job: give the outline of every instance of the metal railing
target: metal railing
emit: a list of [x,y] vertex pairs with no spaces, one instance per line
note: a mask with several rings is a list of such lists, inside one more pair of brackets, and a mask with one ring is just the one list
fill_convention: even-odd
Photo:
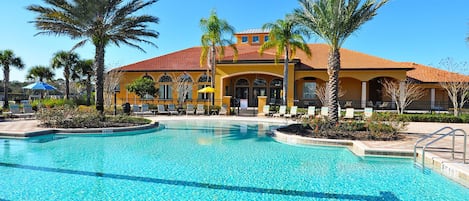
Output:
[[[455,129],[451,127],[444,127],[434,132],[424,136],[415,142],[414,147],[414,152],[413,156],[414,162],[417,162],[417,149],[420,148],[422,149],[421,165],[424,170],[425,168],[425,151],[432,152],[451,152],[451,160],[454,160],[455,153],[463,154],[462,159],[464,164],[466,163],[467,143],[467,134],[464,130],[460,129]],[[435,143],[448,136],[452,136],[452,140],[451,147],[430,147]],[[460,136],[464,137],[463,142],[463,151],[455,151],[456,137]],[[440,136],[428,142],[424,145],[418,145],[422,142],[436,135],[440,135]],[[440,133],[446,130],[450,130],[445,133]],[[461,132],[462,134],[457,135],[457,132]]]

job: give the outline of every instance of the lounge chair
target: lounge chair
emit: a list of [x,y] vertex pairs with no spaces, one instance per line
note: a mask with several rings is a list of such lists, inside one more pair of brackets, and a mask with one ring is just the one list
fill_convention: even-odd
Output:
[[368,107],[364,109],[364,118],[367,119],[372,117],[373,112],[373,108],[369,107]]
[[307,118],[314,117],[315,113],[315,106],[308,106],[307,114],[302,115],[302,118]]
[[352,101],[346,101],[343,107],[345,108],[349,108],[352,107]]
[[157,114],[171,114],[169,112],[165,110],[165,108],[163,104],[158,104],[157,107]]
[[264,105],[263,107],[263,111],[262,111],[265,116],[270,116],[270,105]]
[[202,104],[198,104],[197,107],[196,111],[196,115],[204,115],[205,113],[204,105]]
[[142,106],[141,104],[141,110],[139,109],[140,107],[137,105],[133,105],[132,110],[132,112],[136,115],[149,115],[153,114],[149,109],[149,108],[148,104],[143,104]]
[[169,104],[168,107],[168,113],[171,115],[175,114],[176,115],[180,114],[179,113],[175,107],[175,105],[173,104]]
[[220,109],[218,113],[218,115],[227,115],[227,105],[223,104]]
[[321,107],[320,115],[324,117],[327,117],[328,115],[328,107],[322,106],[324,107]]
[[354,119],[354,108],[346,108],[346,112],[344,118],[345,119]]
[[284,117],[289,118],[296,117],[297,113],[297,106],[293,106],[290,108],[290,112],[289,113],[284,115]]
[[[10,113],[11,117],[26,118],[30,117],[30,118],[34,117],[35,113],[33,112],[32,112],[25,113],[20,111],[19,107],[20,106],[16,104],[12,104],[8,107],[10,108],[11,115]],[[29,104],[29,107],[31,107],[31,111],[32,111],[32,108]]]
[[281,105],[279,108],[279,109],[278,113],[273,114],[273,117],[280,117],[285,115],[286,113],[286,107],[285,105]]
[[194,115],[195,112],[194,107],[192,104],[187,104],[186,109],[186,115]]

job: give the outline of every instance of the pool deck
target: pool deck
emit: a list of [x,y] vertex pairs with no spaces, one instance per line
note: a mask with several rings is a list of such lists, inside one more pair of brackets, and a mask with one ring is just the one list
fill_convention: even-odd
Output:
[[[365,141],[335,140],[333,141],[321,139],[304,138],[299,136],[287,135],[276,132],[274,139],[281,142],[292,144],[315,144],[341,146],[345,146],[358,155],[367,156],[393,156],[412,157],[414,144],[418,138],[425,134],[433,132],[443,127],[448,126],[461,129],[469,133],[469,124],[438,123],[416,122],[410,122],[403,134],[405,139],[397,141]],[[451,160],[451,153],[431,152],[425,154],[425,167],[429,167],[442,174],[468,187],[469,187],[469,156],[466,156],[466,165],[462,161],[462,154],[455,155],[455,160]],[[53,129],[42,128],[38,127],[38,120],[8,120],[0,123],[0,137],[13,137],[32,136],[40,134],[54,133]],[[285,123],[296,123],[290,119],[280,118],[252,117],[216,116],[146,116],[155,122],[163,120],[181,120],[186,119],[190,120],[209,119],[241,120]],[[451,146],[451,138],[446,138],[434,145],[437,146],[443,146],[447,147]],[[463,137],[456,137],[456,149],[462,151]],[[77,132],[77,129],[62,129],[61,132]],[[420,156],[417,160],[421,161]]]

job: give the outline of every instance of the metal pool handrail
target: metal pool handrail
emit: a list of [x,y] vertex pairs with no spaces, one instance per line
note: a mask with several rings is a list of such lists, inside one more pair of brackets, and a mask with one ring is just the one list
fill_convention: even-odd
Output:
[[419,148],[423,148],[423,146],[418,146],[419,143],[433,136],[434,135],[438,134],[440,132],[447,129],[451,129],[449,130],[451,131],[455,130],[451,127],[448,126],[444,127],[434,132],[429,134],[422,137],[418,140],[416,142],[414,145],[414,153],[413,158],[415,163],[416,161],[416,149]]

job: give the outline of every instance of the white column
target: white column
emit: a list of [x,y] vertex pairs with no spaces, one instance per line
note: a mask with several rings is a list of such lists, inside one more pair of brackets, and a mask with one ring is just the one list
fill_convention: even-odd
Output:
[[366,101],[367,93],[366,95],[367,89],[367,83],[366,81],[362,81],[361,86],[362,84],[361,89],[362,89],[361,92],[361,107],[364,108],[366,107],[366,103],[367,99]]
[[431,105],[431,109],[434,109],[435,107],[435,88],[431,88],[430,91],[430,97]]

